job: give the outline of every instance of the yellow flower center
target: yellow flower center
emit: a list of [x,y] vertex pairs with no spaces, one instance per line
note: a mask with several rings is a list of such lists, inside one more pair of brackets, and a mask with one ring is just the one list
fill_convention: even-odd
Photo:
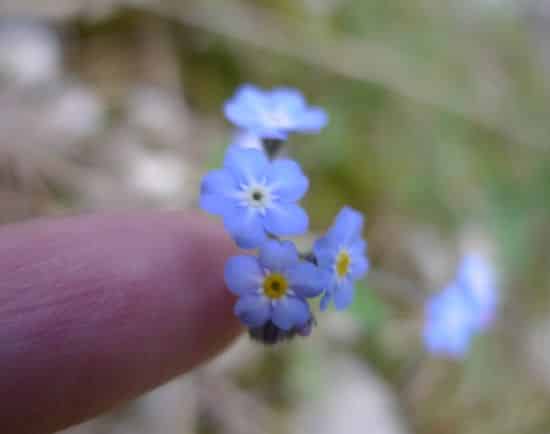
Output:
[[343,248],[338,254],[336,258],[335,265],[336,270],[338,277],[343,278],[349,271],[350,266],[351,262],[351,258],[349,252]]
[[287,293],[288,287],[288,283],[286,279],[283,275],[276,273],[267,275],[264,280],[263,285],[264,294],[268,297],[272,299],[278,299],[282,297]]

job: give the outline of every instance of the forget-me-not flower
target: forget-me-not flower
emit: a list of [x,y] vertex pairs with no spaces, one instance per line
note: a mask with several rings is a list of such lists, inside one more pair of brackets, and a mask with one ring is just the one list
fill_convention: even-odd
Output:
[[344,207],[336,217],[334,223],[325,236],[316,241],[313,248],[313,253],[320,268],[327,270],[331,276],[324,294],[321,300],[321,310],[325,310],[332,298],[336,309],[344,309],[350,305],[353,300],[355,281],[362,278],[368,270],[369,264],[366,255],[366,242],[362,239],[363,217],[361,213],[349,207]]
[[240,87],[232,98],[225,103],[224,112],[227,119],[241,129],[249,130],[265,139],[285,140],[289,133],[295,132],[308,133],[317,133],[328,123],[327,113],[319,107],[310,107],[301,93],[295,89],[283,87],[275,88],[269,91],[248,84]]
[[498,296],[494,271],[489,261],[482,255],[475,253],[468,253],[463,257],[458,269],[457,278],[457,283],[462,287],[466,294],[472,301],[473,308],[476,312],[477,323],[480,329],[482,329],[490,325],[494,318],[498,302]]
[[251,328],[259,328],[270,321],[281,330],[288,331],[294,328],[307,328],[312,318],[306,298],[317,296],[321,293],[325,282],[325,277],[322,271],[311,263],[300,260],[296,248],[292,242],[286,241],[269,240],[260,248],[259,257],[244,255],[231,257],[225,265],[225,281],[230,291],[239,297],[234,309],[235,313],[245,325]]
[[204,210],[223,217],[225,227],[241,248],[259,248],[268,238],[268,234],[279,236],[301,235],[308,229],[308,215],[297,203],[307,191],[309,183],[298,164],[292,160],[284,159],[269,161],[264,152],[253,149],[243,149],[231,146],[226,154],[223,168],[209,172],[202,180],[201,188],[200,205]]
[[472,303],[461,287],[453,283],[441,292],[433,295],[425,305],[425,320],[423,336],[426,347],[433,354],[456,358],[462,358],[469,349],[471,340],[475,334],[477,326],[476,312]]

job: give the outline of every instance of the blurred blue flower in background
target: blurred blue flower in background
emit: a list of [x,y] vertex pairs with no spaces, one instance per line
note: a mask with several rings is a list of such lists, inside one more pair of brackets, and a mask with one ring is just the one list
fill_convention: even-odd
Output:
[[498,300],[494,271],[488,260],[477,253],[468,253],[463,258],[458,268],[456,279],[443,291],[430,297],[425,306],[425,317],[424,338],[427,349],[432,353],[457,358],[463,357],[469,349],[471,339],[478,333],[490,326],[495,317]]
[[269,139],[285,140],[289,133],[295,132],[308,133],[317,133],[328,123],[327,113],[319,107],[308,107],[303,96],[298,90],[282,87],[267,91],[248,84],[240,87],[232,98],[225,103],[224,112],[227,119],[240,128],[250,131],[262,138]]
[[225,265],[225,281],[230,291],[239,297],[234,309],[235,313],[245,325],[251,328],[261,327],[269,321],[281,329],[287,331],[293,328],[308,328],[312,316],[306,298],[317,296],[321,293],[325,283],[326,277],[322,271],[311,263],[300,260],[296,248],[291,241],[283,241],[269,240],[261,247],[258,258],[253,256],[244,255],[231,257]]
[[264,152],[258,150],[230,147],[226,154],[223,168],[209,172],[203,179],[201,186],[200,205],[202,209],[223,217],[225,227],[240,248],[259,248],[268,238],[268,234],[279,236],[301,235],[308,230],[308,217],[305,211],[295,203],[305,195],[309,185],[309,181],[295,161],[284,159],[269,161]]
[[452,284],[433,296],[426,302],[425,311],[424,340],[427,350],[434,354],[454,358],[462,358],[469,349],[471,340],[476,331],[477,323],[476,313],[470,300],[460,286]]
[[463,258],[459,267],[457,277],[457,281],[471,299],[473,303],[473,308],[477,311],[476,315],[477,319],[478,327],[482,329],[490,325],[495,317],[498,300],[494,270],[489,261],[484,257],[477,253],[468,253]]
[[363,215],[350,207],[344,207],[336,217],[334,223],[325,236],[316,241],[313,248],[314,255],[320,268],[327,270],[330,274],[330,280],[321,301],[321,310],[325,310],[332,298],[336,309],[346,309],[353,300],[355,281],[362,278],[368,270],[369,264],[366,254],[366,242],[362,239]]

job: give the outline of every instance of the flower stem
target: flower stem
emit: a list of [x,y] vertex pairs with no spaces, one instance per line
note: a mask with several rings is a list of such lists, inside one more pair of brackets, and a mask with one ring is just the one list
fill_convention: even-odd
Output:
[[279,152],[284,142],[282,140],[276,139],[265,139],[265,137],[262,141],[263,146],[265,151],[269,157],[270,159],[274,159]]

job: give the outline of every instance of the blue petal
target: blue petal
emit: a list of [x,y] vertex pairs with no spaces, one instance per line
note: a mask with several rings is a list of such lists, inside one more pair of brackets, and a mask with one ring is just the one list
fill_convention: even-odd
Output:
[[349,245],[361,238],[361,234],[363,225],[363,217],[361,213],[347,206],[342,208],[336,217],[333,225],[327,233],[327,237],[330,241],[340,245]]
[[277,204],[277,205],[268,209],[264,218],[265,229],[271,234],[281,236],[286,236],[301,235],[307,231],[309,221],[308,216],[302,208],[294,204]]
[[230,147],[226,153],[224,163],[224,167],[229,170],[239,184],[243,183],[247,184],[254,180],[257,181],[264,178],[269,165],[268,159],[264,152],[254,149],[249,149],[234,147]]
[[311,316],[308,304],[302,299],[295,297],[286,297],[282,299],[273,307],[272,320],[275,325],[281,329],[288,330],[296,326],[302,326],[307,323],[307,322]]
[[245,325],[252,328],[264,325],[269,319],[271,315],[271,303],[266,297],[259,295],[248,295],[239,299],[235,305],[234,312]]
[[427,323],[424,328],[423,335],[424,342],[428,351],[434,354],[448,356],[454,358],[463,358],[469,348],[471,339],[473,334],[466,330],[459,330],[458,333],[452,333],[436,321],[437,322]]
[[448,317],[448,313],[452,311],[468,313],[469,309],[466,298],[465,298],[461,288],[454,282],[452,282],[441,292],[433,294],[427,301],[425,306],[427,318],[436,319]]
[[227,287],[233,294],[242,296],[248,293],[252,293],[256,291],[261,287],[263,276],[262,270],[256,257],[242,255],[229,258],[225,265],[224,277]]
[[467,350],[476,327],[476,319],[475,308],[465,295],[461,287],[452,283],[440,293],[436,294],[429,299],[426,304],[426,320],[424,332],[424,337],[425,343],[429,351],[439,354],[443,354],[458,357],[463,355]]
[[323,295],[320,302],[320,310],[325,312],[332,298],[332,292],[328,290],[323,294]]
[[357,239],[354,241],[349,245],[347,247],[348,250],[352,256],[365,256],[365,255],[367,244],[363,239]]
[[290,241],[267,240],[261,247],[259,257],[259,261],[262,266],[272,271],[282,272],[282,271],[298,262],[299,258],[297,250],[294,244]]
[[353,280],[358,280],[364,277],[364,276],[368,270],[369,264],[368,260],[363,256],[353,256],[352,254],[352,259],[350,272],[349,277]]
[[268,94],[260,88],[252,84],[247,83],[240,86],[236,91],[234,96],[232,100],[237,101],[251,105],[263,105],[265,102]]
[[459,333],[448,337],[447,336],[446,353],[455,357],[462,357],[466,354],[469,349],[473,335],[472,331],[464,330]]
[[236,92],[233,98],[227,101],[224,106],[224,112],[227,119],[236,125],[244,129],[248,129],[258,125],[260,118],[260,114],[265,108],[267,101],[265,92],[258,88],[252,85],[242,85]]
[[331,246],[327,244],[325,237],[314,242],[313,252],[318,264],[321,268],[328,269],[332,269],[336,256],[338,252],[338,246]]
[[229,170],[223,169],[216,169],[218,170],[213,170],[207,173],[202,180],[201,185],[201,192],[203,193],[225,195],[232,195],[237,187],[235,179]]
[[290,287],[299,297],[315,297],[321,294],[322,291],[328,287],[329,282],[329,278],[328,274],[311,263],[305,262],[301,262],[289,269],[286,274],[289,280]]
[[328,121],[328,117],[326,113],[323,109],[316,107],[310,108],[302,114],[297,122],[297,131],[304,132],[313,133],[317,133],[327,125]]
[[249,249],[256,248],[262,245],[268,238],[263,226],[261,216],[249,208],[239,206],[234,208],[232,211],[224,214],[224,225],[226,229],[232,236],[239,247],[245,249]]
[[237,189],[235,179],[228,170],[224,169],[210,171],[203,179],[201,184],[200,207],[204,210],[211,213],[219,215],[223,215],[228,208],[232,207],[235,201],[230,197]]
[[299,165],[295,161],[282,159],[273,161],[267,173],[267,180],[274,193],[278,196],[278,200],[282,202],[295,202],[301,199],[308,190],[309,182],[307,178],[303,173]]
[[224,215],[227,211],[235,206],[235,201],[218,195],[205,194],[201,194],[199,201],[199,205],[201,209],[207,212],[217,215]]
[[306,102],[302,94],[296,89],[284,87],[280,87],[274,89],[267,94],[274,109],[287,112],[290,114],[294,114],[302,112],[306,106]]
[[345,309],[352,303],[354,294],[354,287],[352,283],[346,280],[338,284],[337,288],[335,288],[333,296],[334,296],[334,305],[337,310],[341,310]]

